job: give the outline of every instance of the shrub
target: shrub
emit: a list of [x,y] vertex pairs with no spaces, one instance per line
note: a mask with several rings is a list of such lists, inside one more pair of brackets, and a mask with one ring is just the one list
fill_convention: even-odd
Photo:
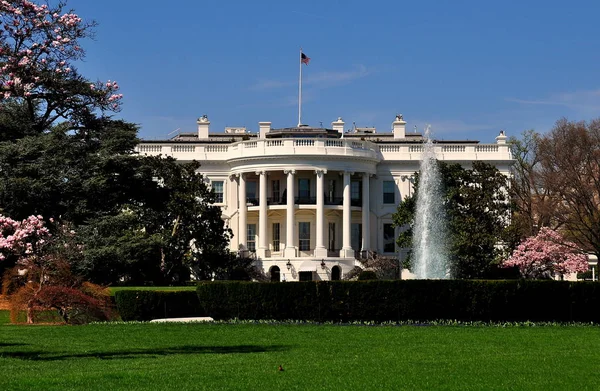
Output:
[[367,270],[363,270],[358,276],[358,280],[378,280],[377,275],[375,271]]
[[292,319],[323,322],[372,321],[400,321],[411,320],[428,321],[442,319],[468,321],[567,321],[600,322],[600,313],[594,310],[600,303],[600,284],[587,282],[546,281],[424,280],[390,281],[368,280],[364,281],[330,281],[282,283],[217,282],[202,284],[197,289],[199,303],[208,315],[216,319],[272,319],[279,320]]
[[124,321],[146,321],[161,318],[187,317],[194,316],[204,316],[204,312],[199,303],[197,294],[193,291],[171,291],[149,290],[120,290],[115,293],[115,300],[118,312]]

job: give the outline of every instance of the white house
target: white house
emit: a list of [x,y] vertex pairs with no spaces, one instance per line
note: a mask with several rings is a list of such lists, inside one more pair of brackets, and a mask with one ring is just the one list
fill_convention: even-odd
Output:
[[[271,122],[259,122],[258,135],[243,128],[225,128],[225,133],[209,133],[210,122],[206,116],[198,119],[198,133],[183,133],[166,141],[143,141],[136,149],[141,154],[171,156],[182,161],[198,160],[201,164],[200,171],[213,188],[227,224],[233,231],[232,250],[248,251],[256,256],[264,271],[270,273],[272,278],[291,281],[339,279],[355,266],[356,258],[370,252],[393,256],[399,254],[395,242],[397,234],[392,222],[392,216],[402,198],[411,194],[413,174],[418,171],[424,139],[420,134],[406,132],[406,123],[400,114],[392,122],[392,132],[377,132],[375,128],[355,128],[346,132],[341,117],[332,123],[330,129],[305,126],[278,129],[271,127]],[[437,141],[436,152],[438,159],[468,167],[474,159],[494,164],[502,173],[508,175],[512,159],[506,135],[501,131],[494,144],[481,144],[477,141]]]

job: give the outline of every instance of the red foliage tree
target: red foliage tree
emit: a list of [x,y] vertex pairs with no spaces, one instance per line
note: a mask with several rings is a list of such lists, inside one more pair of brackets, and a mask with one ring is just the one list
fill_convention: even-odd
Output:
[[32,216],[20,222],[0,215],[0,260],[10,256],[17,258],[16,265],[10,273],[10,278],[4,278],[3,289],[5,293],[12,293],[10,297],[11,309],[11,320],[16,321],[19,313],[24,309],[27,314],[27,323],[34,323],[36,313],[42,310],[54,309],[66,323],[82,323],[92,320],[105,320],[110,318],[110,302],[108,292],[101,287],[86,282],[71,272],[70,264],[81,257],[81,247],[76,243],[74,232],[62,225],[54,236],[50,234],[43,221],[41,216]]

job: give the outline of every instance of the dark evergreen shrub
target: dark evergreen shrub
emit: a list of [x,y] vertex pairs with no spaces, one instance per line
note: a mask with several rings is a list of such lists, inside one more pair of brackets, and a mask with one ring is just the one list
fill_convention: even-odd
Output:
[[374,271],[368,270],[364,270],[358,275],[358,279],[359,281],[370,280],[377,280],[377,275]]
[[115,300],[118,312],[123,321],[146,321],[154,319],[165,318],[204,316],[204,312],[199,303],[197,294],[193,291],[176,291],[142,290],[123,290],[115,292]]
[[600,314],[596,309],[600,304],[600,284],[588,282],[533,281],[529,280],[405,280],[370,280],[366,281],[331,281],[280,283],[214,282],[200,285],[197,289],[200,306],[206,310],[207,315],[219,319],[288,319],[343,322],[354,321],[399,321],[406,320],[427,321],[441,319],[468,321],[566,321],[600,322]]

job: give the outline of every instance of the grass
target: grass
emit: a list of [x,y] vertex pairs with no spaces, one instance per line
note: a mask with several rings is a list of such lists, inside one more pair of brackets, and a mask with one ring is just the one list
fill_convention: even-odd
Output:
[[10,323],[10,311],[6,310],[0,310],[0,325],[4,325],[5,324]]
[[[193,324],[101,324],[75,327],[63,326],[0,326],[0,366],[3,370],[0,379],[0,390],[63,390],[67,389],[110,390],[264,389],[375,390],[387,389],[474,390],[514,389],[525,390],[571,389],[575,390],[596,389],[600,352],[600,335],[597,327],[437,327],[372,327],[317,325]],[[276,370],[281,363],[284,372]]]

